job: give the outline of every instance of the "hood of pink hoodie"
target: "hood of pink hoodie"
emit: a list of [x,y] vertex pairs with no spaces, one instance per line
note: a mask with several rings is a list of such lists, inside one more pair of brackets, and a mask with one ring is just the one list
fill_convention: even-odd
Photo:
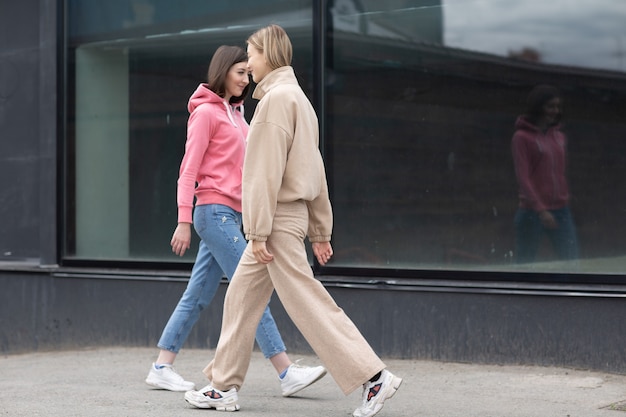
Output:
[[[200,84],[194,92],[190,98],[188,102],[188,110],[190,114],[199,106],[203,104],[209,103],[213,103],[224,104],[224,99],[219,96],[214,92],[210,90],[208,84]],[[235,103],[231,103],[232,106],[236,108],[241,106],[242,102]]]
[[[527,116],[523,115],[517,118],[515,122],[515,129],[520,130],[537,133],[541,132],[540,128],[528,120]],[[547,130],[560,130],[561,125],[558,123],[551,126],[549,126]]]

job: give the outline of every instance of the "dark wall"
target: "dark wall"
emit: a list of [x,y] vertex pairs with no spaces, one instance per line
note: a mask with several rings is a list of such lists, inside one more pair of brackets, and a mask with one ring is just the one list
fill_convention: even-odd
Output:
[[56,183],[56,73],[56,31],[57,1],[25,0],[18,2],[3,1],[0,14],[0,217],[0,260],[40,259],[44,263],[55,263]]
[[[525,364],[572,367],[626,373],[626,357],[622,354],[626,341],[626,304],[619,293],[585,293],[580,291],[554,292],[554,288],[524,288],[520,285],[512,290],[495,291],[487,288],[439,285],[406,287],[398,289],[339,285],[330,278],[325,283],[333,297],[360,329],[376,351],[384,357],[504,364]],[[94,346],[155,346],[163,328],[186,285],[186,277],[136,275],[52,270],[48,272],[17,271],[0,273],[0,350],[3,354]],[[185,347],[190,348],[214,348],[219,336],[225,286],[223,285],[209,308],[203,312]],[[275,298],[271,308],[290,352],[310,353],[310,348]]]
[[[186,278],[173,278],[156,282],[156,277],[140,278],[110,276],[105,279],[84,274],[65,276],[61,274],[16,272],[12,273],[0,273],[0,287],[2,291],[0,298],[0,350],[5,353],[12,353],[42,350],[73,349],[88,346],[124,345],[129,346],[156,346],[160,334],[186,285]],[[189,346],[199,347],[214,346],[220,331],[219,326],[208,325],[217,317],[221,322],[221,304],[215,301],[203,312],[201,324],[195,328],[189,338]],[[216,296],[216,300],[224,297],[223,286]]]

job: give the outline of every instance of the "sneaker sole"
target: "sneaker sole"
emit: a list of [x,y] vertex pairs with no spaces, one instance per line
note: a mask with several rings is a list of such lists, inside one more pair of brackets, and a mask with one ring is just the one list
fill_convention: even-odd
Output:
[[281,393],[284,397],[288,397],[295,394],[304,389],[308,387],[321,379],[327,374],[327,370],[325,368],[321,373],[312,380],[306,384],[302,386],[296,388],[292,388],[291,390]]
[[198,402],[192,399],[190,399],[185,396],[185,400],[190,404],[198,408],[205,409],[214,409],[218,411],[233,412],[240,410],[239,404],[220,405],[203,403]]
[[193,387],[189,388],[181,387],[177,386],[173,386],[169,384],[165,384],[159,381],[155,381],[148,378],[145,381],[146,384],[154,388],[166,390],[176,392],[184,392],[195,389],[195,384]]

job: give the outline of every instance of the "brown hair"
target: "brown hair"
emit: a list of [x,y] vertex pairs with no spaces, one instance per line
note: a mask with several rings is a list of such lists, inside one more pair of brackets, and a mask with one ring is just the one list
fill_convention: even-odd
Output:
[[291,65],[292,57],[293,53],[291,41],[283,28],[277,25],[269,25],[255,32],[248,38],[247,43],[262,52],[265,59],[269,67],[273,70],[285,66]]
[[526,114],[530,121],[535,122],[539,120],[542,116],[544,111],[543,107],[546,103],[554,98],[561,98],[561,94],[557,88],[551,85],[544,85],[536,85],[528,95],[526,103],[527,107]]
[[[223,45],[216,50],[212,58],[208,69],[207,80],[209,89],[222,98],[225,96],[225,82],[228,72],[232,66],[238,63],[245,62],[248,60],[246,52],[240,47],[236,46],[229,46]],[[240,96],[236,97],[231,97],[230,103],[234,103],[241,102],[246,96],[249,90],[249,83],[245,88]]]

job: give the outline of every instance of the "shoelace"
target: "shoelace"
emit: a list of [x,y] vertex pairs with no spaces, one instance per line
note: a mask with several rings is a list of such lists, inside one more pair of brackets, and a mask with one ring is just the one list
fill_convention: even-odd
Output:
[[299,359],[295,361],[297,362],[292,363],[290,367],[289,368],[290,371],[293,370],[297,372],[300,371],[310,368],[308,366],[300,364],[301,359]]
[[172,366],[164,366],[162,369],[165,371],[165,369],[169,370],[167,372],[172,376],[179,382],[185,381],[184,380],[184,378],[179,374],[178,374]]

